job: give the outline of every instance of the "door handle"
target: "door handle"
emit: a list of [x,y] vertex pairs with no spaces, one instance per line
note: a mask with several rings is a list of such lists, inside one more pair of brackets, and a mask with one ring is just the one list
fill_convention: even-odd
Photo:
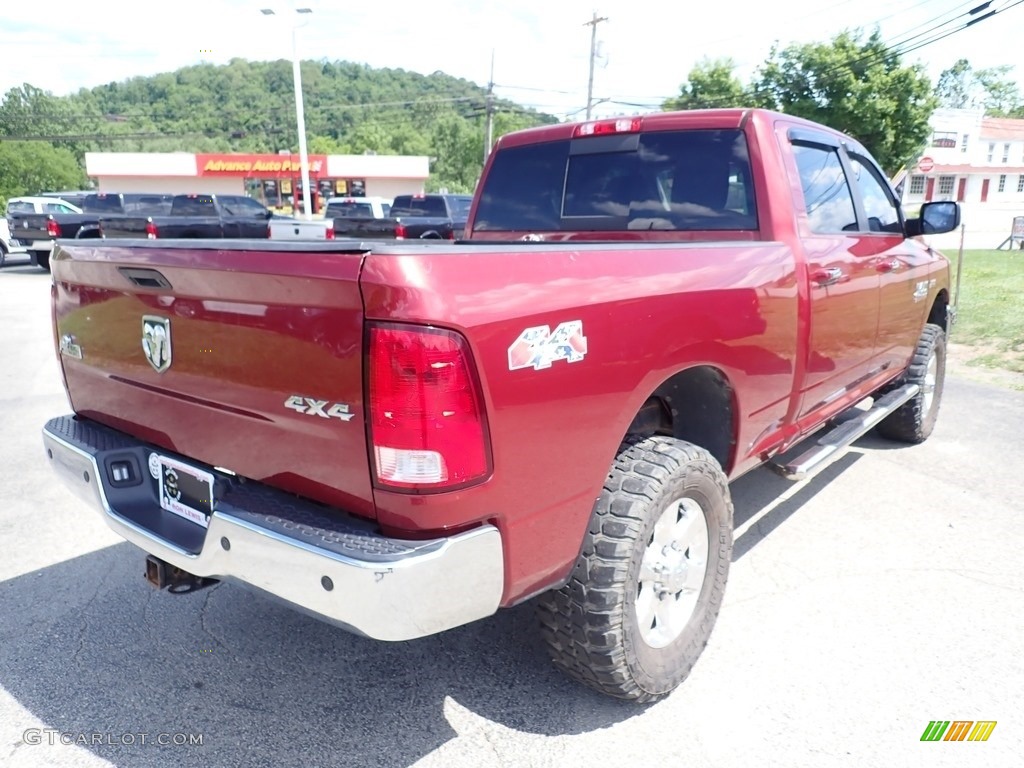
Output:
[[815,272],[812,276],[812,280],[820,287],[828,286],[836,283],[843,279],[845,274],[841,268],[835,267],[831,267]]
[[898,271],[902,267],[902,263],[896,258],[890,260],[881,262],[879,263],[877,268],[879,272],[885,273]]

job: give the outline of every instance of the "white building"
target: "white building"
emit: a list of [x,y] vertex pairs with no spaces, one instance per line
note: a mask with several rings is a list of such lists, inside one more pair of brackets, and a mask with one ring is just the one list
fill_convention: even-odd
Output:
[[[912,209],[922,202],[934,200],[955,200],[961,203],[965,248],[996,248],[1010,236],[1014,217],[1024,216],[1024,119],[993,118],[984,116],[983,110],[938,109],[931,118],[932,133],[928,148],[903,183],[903,204]],[[945,249],[959,246],[961,233],[957,231],[928,239],[936,246]]]

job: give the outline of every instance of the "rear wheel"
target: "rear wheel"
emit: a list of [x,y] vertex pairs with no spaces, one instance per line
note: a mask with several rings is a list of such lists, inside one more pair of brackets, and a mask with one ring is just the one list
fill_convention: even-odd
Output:
[[35,262],[38,266],[49,272],[50,270],[50,253],[45,251],[36,251],[32,253],[32,255]]
[[927,324],[924,328],[907,371],[892,387],[901,386],[910,383],[920,386],[918,394],[878,424],[877,431],[884,437],[901,442],[920,443],[927,439],[933,431],[939,411],[944,384],[946,357],[945,333],[939,325]]
[[671,692],[685,679],[707,643],[722,602],[732,551],[732,506],[726,476],[710,453],[689,443],[665,437],[633,438],[621,448],[592,514],[582,549],[567,585],[539,597],[537,604],[542,634],[554,663],[571,677],[609,696],[641,702],[653,701]]

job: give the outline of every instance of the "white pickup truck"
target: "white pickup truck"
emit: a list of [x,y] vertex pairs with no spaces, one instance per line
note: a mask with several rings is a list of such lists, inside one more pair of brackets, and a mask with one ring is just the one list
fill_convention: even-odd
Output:
[[298,218],[290,219],[270,220],[270,239],[293,240],[335,240],[334,219],[339,218],[381,219],[389,216],[391,201],[378,197],[334,197],[327,200],[323,218],[307,220]]

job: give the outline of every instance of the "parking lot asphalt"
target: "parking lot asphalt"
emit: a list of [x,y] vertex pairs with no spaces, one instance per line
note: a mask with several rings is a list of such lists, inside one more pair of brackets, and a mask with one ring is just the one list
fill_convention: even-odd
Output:
[[[143,579],[143,553],[109,531],[99,517],[58,484],[44,461],[40,430],[47,418],[68,412],[53,346],[49,312],[49,274],[16,264],[0,270],[0,671],[0,765],[7,766],[638,766],[987,766],[1020,766],[1024,740],[1024,393],[950,377],[936,432],[923,446],[900,446],[870,435],[818,478],[796,485],[760,469],[733,483],[738,539],[724,606],[708,647],[684,686],[658,704],[641,707],[600,697],[556,674],[539,644],[529,604],[423,641],[389,644],[355,637],[227,583],[182,597],[154,591]],[[997,721],[986,742],[921,742],[932,720]]]

